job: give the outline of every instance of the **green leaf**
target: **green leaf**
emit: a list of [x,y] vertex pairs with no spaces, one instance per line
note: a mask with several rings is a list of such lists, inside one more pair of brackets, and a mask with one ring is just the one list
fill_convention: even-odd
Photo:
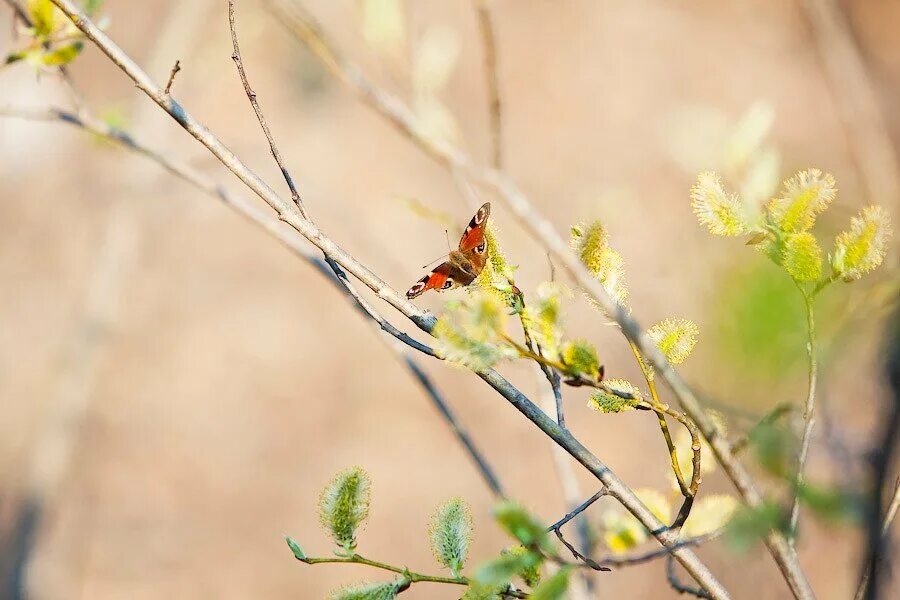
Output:
[[507,585],[516,575],[522,577],[526,582],[539,580],[539,569],[542,559],[538,554],[523,547],[506,550],[498,557],[481,565],[475,572],[474,578],[480,585],[494,587]]
[[775,423],[767,423],[760,425],[753,430],[750,437],[755,449],[757,460],[766,471],[778,477],[787,477],[792,472],[797,441],[796,436],[785,426]]
[[368,475],[364,470],[358,467],[353,467],[337,474],[321,494],[319,504],[321,523],[330,533],[336,543],[348,552],[356,547],[356,531],[368,515],[371,497],[371,487]]
[[85,0],[84,5],[84,12],[89,16],[91,16],[98,12],[102,5],[105,0]]
[[397,597],[399,592],[409,587],[410,582],[402,578],[392,582],[362,583],[344,587],[334,591],[328,596],[328,600],[392,600]]
[[845,522],[853,523],[862,521],[865,514],[865,497],[837,488],[826,488],[803,482],[798,489],[798,496],[802,502],[823,519],[834,523]]
[[294,539],[289,536],[285,536],[285,540],[287,544],[293,553],[296,559],[301,561],[306,560],[307,557],[302,549],[299,545]]
[[726,537],[731,547],[738,551],[746,551],[752,546],[773,531],[787,532],[789,525],[789,520],[777,503],[767,501],[754,508],[744,507],[736,512],[729,523],[726,532]]
[[461,498],[454,498],[439,507],[432,517],[429,533],[433,553],[438,562],[451,570],[454,576],[459,577],[467,557],[468,549],[471,542],[473,526],[471,513],[467,504]]
[[41,59],[42,63],[47,66],[60,66],[68,64],[72,61],[79,55],[83,48],[83,42],[79,41],[61,46],[51,51],[43,53]]
[[498,504],[494,509],[494,516],[500,526],[510,535],[516,539],[527,548],[537,548],[542,550],[551,551],[553,546],[548,536],[545,526],[536,519],[520,505],[512,501],[505,501]]
[[530,600],[559,600],[563,599],[568,588],[571,571],[571,567],[564,566],[554,574],[543,581],[535,588],[530,596]]
[[28,51],[20,51],[8,54],[5,59],[5,64],[11,64],[26,59],[28,55]]

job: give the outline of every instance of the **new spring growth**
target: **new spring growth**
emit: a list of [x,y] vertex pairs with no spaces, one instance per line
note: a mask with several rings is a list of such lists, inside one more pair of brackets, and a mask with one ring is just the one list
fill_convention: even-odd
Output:
[[[632,515],[624,511],[621,507],[617,506],[606,511],[602,519],[602,523],[604,531],[604,541],[607,547],[614,553],[623,553],[648,539],[647,529]],[[635,489],[635,493],[641,501],[658,519],[664,523],[670,522],[672,507],[665,495],[654,489]]]
[[748,223],[744,216],[742,199],[736,194],[729,194],[725,189],[719,176],[712,172],[701,173],[691,191],[692,206],[701,224],[706,225],[712,233],[720,235],[756,234],[747,244],[758,245],[777,265],[782,266],[793,280],[799,283],[818,282],[814,293],[838,278],[850,283],[875,269],[884,261],[888,240],[892,233],[890,218],[884,208],[877,206],[868,206],[851,219],[850,228],[837,236],[833,251],[829,256],[831,274],[823,273],[823,250],[811,230],[819,215],[833,203],[837,193],[834,176],[812,168],[797,173],[785,181],[779,194],[766,204],[764,223]]
[[349,585],[331,592],[328,597],[328,600],[393,600],[400,592],[409,586],[409,581],[402,578],[391,582],[382,582],[364,583]]
[[617,413],[633,409],[644,401],[642,393],[638,387],[623,379],[610,379],[605,381],[606,385],[609,390],[630,394],[633,398],[627,399],[605,390],[596,390],[589,399],[587,404],[589,408],[604,413]]
[[691,206],[700,223],[706,226],[712,234],[723,236],[738,236],[748,233],[751,228],[746,215],[744,204],[736,194],[727,193],[718,174],[711,171],[706,171],[699,174],[697,181],[690,191]]
[[625,305],[628,295],[625,279],[624,261],[621,255],[609,246],[607,233],[599,221],[577,224],[571,228],[570,246],[588,269],[598,280],[604,288],[606,292],[620,304]]
[[442,565],[450,569],[455,577],[459,577],[466,560],[469,547],[472,539],[473,525],[471,513],[467,504],[460,498],[453,498],[438,508],[432,517],[429,529],[429,536],[433,553],[437,561]]
[[502,359],[516,356],[515,351],[503,344],[496,343],[499,335],[503,333],[506,324],[508,309],[501,296],[494,292],[479,289],[464,300],[447,303],[448,311],[439,318],[432,332],[436,339],[435,348],[439,355],[451,363],[477,370],[483,370],[492,366]]
[[835,181],[832,175],[824,173],[817,169],[810,169],[800,172],[784,182],[781,194],[769,202],[766,208],[767,220],[781,231],[787,233],[793,233],[807,231],[812,228],[818,215],[828,208],[836,195]]
[[532,592],[530,596],[530,600],[561,600],[565,598],[569,583],[572,567],[570,566],[563,566],[555,573],[539,584]]
[[337,474],[322,492],[319,503],[319,514],[322,525],[332,536],[336,544],[349,554],[356,546],[356,532],[368,515],[371,496],[371,488],[369,476],[364,470],[358,467],[353,467]]
[[596,350],[593,345],[585,340],[575,340],[564,344],[561,351],[561,358],[562,362],[567,368],[567,373],[576,376],[583,375],[592,380],[598,380],[600,371],[600,364]]
[[488,259],[484,268],[474,282],[476,288],[496,296],[504,306],[511,308],[515,312],[519,312],[521,299],[514,289],[514,282],[513,275],[516,267],[509,264],[498,240],[496,225],[490,222],[485,229],[485,239],[487,243],[487,251]]
[[836,239],[834,252],[831,258],[831,265],[835,276],[849,282],[858,279],[877,268],[882,262],[885,256],[888,241],[892,233],[890,218],[881,206],[868,206],[851,219],[850,229],[839,234]]
[[[39,68],[54,68],[68,64],[78,56],[83,48],[82,34],[68,18],[49,0],[28,0],[25,7],[25,12],[32,25],[24,30],[30,39],[26,48],[13,52],[6,56],[6,64],[23,61]],[[85,12],[90,16],[97,11],[103,0],[87,0],[83,3]]]
[[563,333],[560,325],[561,321],[561,297],[564,292],[563,286],[554,282],[543,282],[538,287],[535,301],[524,307],[521,314],[524,322],[545,356],[554,357],[559,356],[559,347]]
[[691,320],[680,318],[670,318],[654,325],[648,330],[648,335],[671,364],[681,364],[690,356],[696,344],[699,333],[699,327]]

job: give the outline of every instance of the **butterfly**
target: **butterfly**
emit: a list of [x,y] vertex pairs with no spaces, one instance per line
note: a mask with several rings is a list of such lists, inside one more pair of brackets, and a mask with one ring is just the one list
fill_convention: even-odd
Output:
[[459,243],[459,249],[450,252],[448,261],[441,264],[411,287],[406,294],[407,298],[412,299],[431,289],[441,291],[460,286],[467,286],[480,274],[486,264],[487,256],[487,242],[485,236],[485,230],[490,212],[490,202],[482,205],[471,219],[463,234]]

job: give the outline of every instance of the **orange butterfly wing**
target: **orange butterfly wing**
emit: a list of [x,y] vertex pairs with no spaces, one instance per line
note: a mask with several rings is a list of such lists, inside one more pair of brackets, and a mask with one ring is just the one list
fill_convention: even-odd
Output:
[[459,245],[459,250],[464,253],[467,253],[478,248],[484,242],[485,238],[484,232],[487,220],[490,214],[490,204],[489,202],[482,205],[471,219],[462,236]]

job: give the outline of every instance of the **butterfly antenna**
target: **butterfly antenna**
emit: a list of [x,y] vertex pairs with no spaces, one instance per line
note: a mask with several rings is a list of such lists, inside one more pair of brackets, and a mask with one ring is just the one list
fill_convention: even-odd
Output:
[[447,242],[448,250],[448,251],[452,251],[452,249],[451,245],[449,241],[449,234],[448,229],[445,229],[445,237]]
[[445,254],[441,256],[428,263],[427,264],[422,266],[422,268],[426,268],[439,261],[444,259],[447,255],[448,254]]

